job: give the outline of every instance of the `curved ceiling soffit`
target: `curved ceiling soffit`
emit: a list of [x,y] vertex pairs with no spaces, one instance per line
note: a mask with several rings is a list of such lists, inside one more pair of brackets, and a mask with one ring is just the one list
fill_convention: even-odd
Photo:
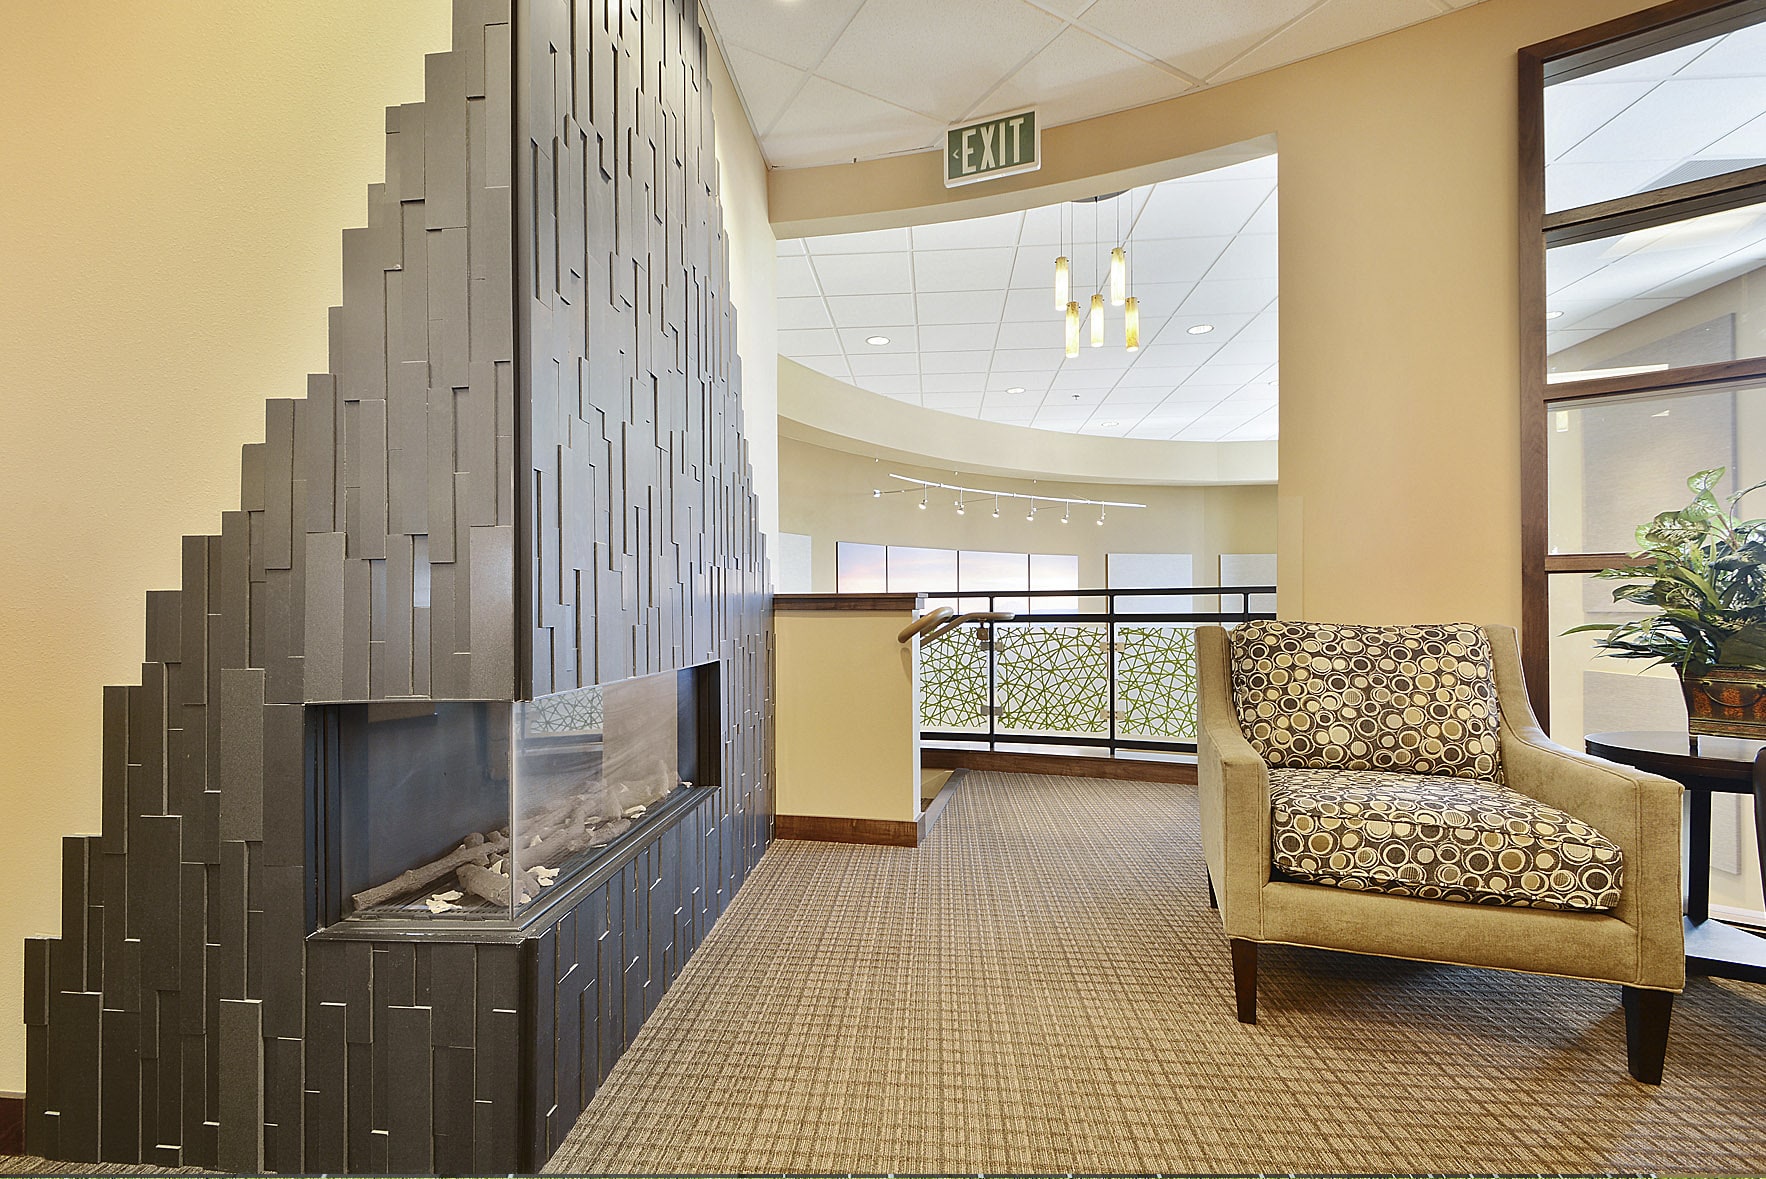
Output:
[[[1104,145],[1120,137],[1103,129],[1106,124],[1153,109],[1143,107],[1044,131],[1043,169],[947,190],[942,185],[938,153],[930,152],[807,169],[772,169],[767,176],[774,237],[779,240],[935,224],[1029,210],[1212,171],[1278,153],[1275,133],[1268,133],[1127,166],[1103,167]],[[1081,135],[1078,141],[1089,149],[1065,158],[1048,150],[1052,138],[1058,145],[1072,131],[1100,124],[1094,135]],[[1112,164],[1120,164],[1120,153],[1108,152]]]
[[1065,480],[1075,482],[1191,486],[1277,483],[1277,441],[1181,442],[1080,435],[975,419],[905,404],[861,389],[780,356],[779,360],[779,436],[845,452],[923,466],[1013,478]]

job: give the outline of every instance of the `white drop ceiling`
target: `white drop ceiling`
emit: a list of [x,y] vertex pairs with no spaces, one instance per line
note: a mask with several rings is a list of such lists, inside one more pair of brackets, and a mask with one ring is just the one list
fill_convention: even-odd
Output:
[[[911,405],[986,420],[1074,433],[1186,441],[1266,440],[1276,438],[1278,401],[1276,159],[1272,156],[1133,190],[1097,204],[1073,203],[937,225],[783,241],[777,246],[780,354],[825,374]],[[1104,289],[1109,251],[1121,239],[1129,252],[1131,292],[1141,303],[1141,349],[1129,354],[1124,347],[1122,309],[1106,305],[1106,345],[1065,357],[1063,317],[1054,307],[1054,258],[1064,251],[1073,261],[1075,299],[1086,308],[1091,291]]]
[[[1766,163],[1766,23],[1546,88],[1547,208],[1575,208],[1712,174]],[[1766,264],[1766,205],[1711,214],[1688,222],[1552,249],[1548,255],[1548,305],[1558,316],[1548,323],[1548,351],[1554,353]]]
[[706,11],[767,160],[775,167],[804,167],[937,148],[946,125],[1034,104],[1046,128],[1134,107],[1287,64],[1469,6],[1476,0],[862,0],[705,0]]

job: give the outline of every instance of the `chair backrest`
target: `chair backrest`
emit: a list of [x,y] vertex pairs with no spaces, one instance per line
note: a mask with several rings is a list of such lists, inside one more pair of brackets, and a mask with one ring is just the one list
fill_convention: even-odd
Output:
[[1246,738],[1270,767],[1358,769],[1501,780],[1500,719],[1488,637],[1472,623],[1385,627],[1288,621],[1252,621],[1230,631],[1229,650],[1234,708]]

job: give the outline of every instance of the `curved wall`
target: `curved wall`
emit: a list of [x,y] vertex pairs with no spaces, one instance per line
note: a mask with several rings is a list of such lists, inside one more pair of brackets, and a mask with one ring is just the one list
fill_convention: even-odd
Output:
[[1079,435],[979,420],[910,405],[862,390],[783,357],[779,358],[779,435],[853,453],[978,472],[1089,482],[1191,485],[1275,483],[1276,479],[1276,442],[1172,442]]

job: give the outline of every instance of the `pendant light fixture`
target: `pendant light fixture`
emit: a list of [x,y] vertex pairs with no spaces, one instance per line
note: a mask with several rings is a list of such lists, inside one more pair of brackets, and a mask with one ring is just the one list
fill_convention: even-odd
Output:
[[[1081,346],[1082,320],[1089,315],[1089,331],[1084,334],[1092,348],[1101,348],[1105,341],[1106,294],[1110,305],[1124,308],[1124,349],[1130,353],[1140,351],[1139,301],[1129,293],[1130,278],[1121,200],[1127,194],[1119,192],[1105,197],[1084,198],[1092,208],[1090,239],[1082,251],[1079,244],[1075,213],[1064,206],[1057,211],[1057,248],[1055,290],[1057,309],[1064,315],[1064,353],[1067,358],[1077,357]],[[1107,266],[1102,255],[1102,219],[1098,204],[1103,199],[1111,199],[1116,243],[1109,251]],[[1093,282],[1088,294],[1075,290],[1074,257],[1091,259],[1080,271]],[[1129,230],[1132,234],[1133,209],[1131,204]]]

